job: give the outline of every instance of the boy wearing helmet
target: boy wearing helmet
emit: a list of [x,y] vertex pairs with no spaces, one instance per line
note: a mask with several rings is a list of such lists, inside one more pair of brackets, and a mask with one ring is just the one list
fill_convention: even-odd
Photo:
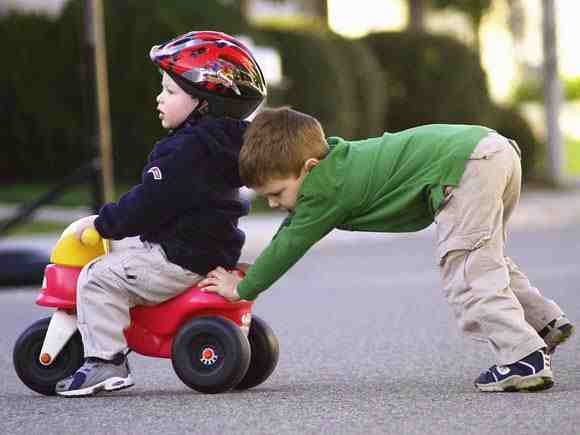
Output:
[[162,89],[157,98],[157,108],[162,125],[170,133],[156,144],[142,173],[141,182],[120,198],[118,202],[104,205],[98,215],[87,217],[78,222],[75,233],[79,239],[85,229],[94,227],[103,238],[118,240],[132,236],[140,236],[139,246],[113,252],[95,260],[83,268],[77,284],[77,306],[78,324],[85,350],[85,363],[74,375],[59,382],[56,387],[57,394],[71,397],[92,395],[102,390],[111,391],[129,387],[133,385],[125,354],[127,345],[122,331],[129,325],[129,309],[135,305],[160,303],[178,294],[200,281],[205,274],[219,265],[234,269],[239,258],[246,235],[238,228],[238,219],[248,213],[248,203],[239,198],[238,156],[247,122],[243,120],[254,111],[266,96],[265,82],[259,66],[248,49],[236,39],[226,34],[209,32],[189,32],[151,50],[150,58],[162,71]]
[[306,114],[284,108],[276,110],[266,110],[257,115],[244,135],[244,144],[240,153],[240,172],[243,182],[267,199],[271,207],[284,209],[291,212],[269,245],[241,279],[221,268],[212,271],[200,285],[233,301],[241,299],[252,300],[269,287],[303,256],[309,248],[335,228],[352,231],[401,232],[419,231],[435,221],[437,225],[437,250],[444,290],[462,331],[470,337],[488,341],[497,355],[497,364],[476,378],[475,385],[480,391],[529,391],[545,389],[554,385],[549,356],[557,346],[569,338],[574,328],[557,304],[542,296],[511,259],[504,256],[507,222],[519,199],[521,183],[520,151],[516,143],[485,127],[466,125],[427,125],[360,141],[348,141],[335,137],[326,140],[319,122]]

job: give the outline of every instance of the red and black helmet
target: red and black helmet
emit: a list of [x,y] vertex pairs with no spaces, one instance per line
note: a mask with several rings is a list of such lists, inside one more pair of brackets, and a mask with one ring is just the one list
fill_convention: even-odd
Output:
[[207,101],[209,113],[218,116],[226,116],[239,119],[243,119],[252,113],[267,96],[266,84],[262,71],[248,48],[238,40],[224,33],[211,31],[194,31],[177,37],[166,43],[152,47],[150,54],[151,60],[162,70],[166,72],[187,92],[196,98]]

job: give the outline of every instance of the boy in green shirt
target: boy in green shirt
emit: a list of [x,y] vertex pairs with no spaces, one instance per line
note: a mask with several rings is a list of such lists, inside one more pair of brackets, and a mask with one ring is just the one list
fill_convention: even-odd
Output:
[[478,377],[474,383],[480,391],[534,391],[549,388],[554,384],[549,355],[570,336],[575,328],[555,302],[543,297],[522,272],[504,253],[507,221],[513,212],[520,196],[521,178],[520,152],[516,143],[485,127],[468,125],[427,125],[360,141],[348,141],[335,137],[326,140],[322,128],[316,119],[288,108],[261,111],[246,132],[240,156],[240,174],[244,183],[265,197],[271,207],[285,209],[290,213],[267,248],[260,254],[243,279],[221,268],[213,270],[201,284],[231,301],[242,299],[252,300],[269,287],[303,256],[310,247],[334,229],[381,232],[409,232],[421,230],[435,221],[437,225],[437,250],[444,290],[461,330],[470,337],[489,342],[497,357],[497,363]]

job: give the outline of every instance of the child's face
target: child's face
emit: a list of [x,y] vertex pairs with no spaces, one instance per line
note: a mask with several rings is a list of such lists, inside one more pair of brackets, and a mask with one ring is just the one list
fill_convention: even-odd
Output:
[[192,97],[176,84],[174,80],[164,71],[162,79],[162,92],[156,97],[158,114],[163,128],[170,129],[177,127],[188,117],[200,101]]
[[298,193],[305,175],[301,173],[301,177],[296,178],[292,176],[285,178],[277,178],[269,181],[262,186],[255,188],[256,192],[267,200],[270,207],[277,209],[283,209],[288,211],[292,211],[296,204]]
[[269,181],[263,185],[254,189],[257,193],[265,198],[271,208],[282,209],[288,211],[292,211],[295,207],[300,188],[308,172],[319,163],[318,159],[311,158],[306,161],[299,177],[292,176],[284,178],[276,178]]

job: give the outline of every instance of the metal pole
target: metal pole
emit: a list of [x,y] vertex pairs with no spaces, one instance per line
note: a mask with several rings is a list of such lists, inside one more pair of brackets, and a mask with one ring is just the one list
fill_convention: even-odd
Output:
[[115,197],[114,192],[114,183],[111,132],[109,105],[108,80],[104,20],[104,14],[102,0],[87,0],[87,11],[90,15],[94,48],[95,82],[97,105],[98,133],[101,164],[102,183],[104,194],[104,201],[109,202],[114,201]]
[[557,187],[563,184],[564,153],[561,130],[559,123],[559,116],[562,99],[562,88],[558,73],[557,39],[556,28],[556,14],[554,0],[543,0],[543,42],[544,64],[544,78],[543,76],[544,90],[545,116],[547,130],[548,148],[548,175],[552,184]]

